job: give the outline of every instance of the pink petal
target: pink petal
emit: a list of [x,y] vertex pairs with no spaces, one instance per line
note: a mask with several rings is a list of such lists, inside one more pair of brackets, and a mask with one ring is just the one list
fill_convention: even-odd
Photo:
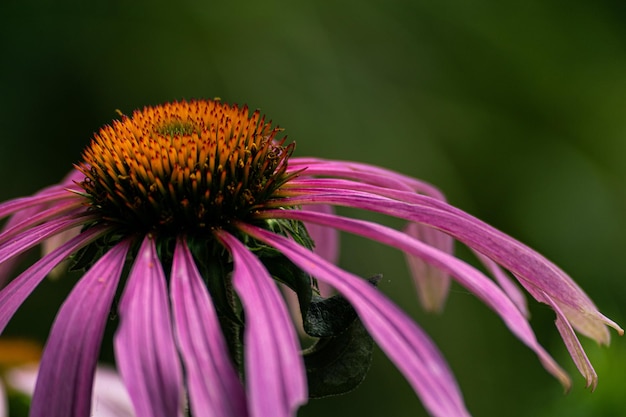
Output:
[[395,171],[372,165],[350,161],[344,161],[326,160],[315,158],[291,158],[289,161],[289,168],[288,172],[297,171],[305,168],[304,175],[309,176],[313,175],[339,177],[345,178],[380,186],[400,190],[405,189],[422,194],[427,195],[440,200],[445,201],[445,197],[441,191],[434,186],[428,183]]
[[108,251],[78,282],[64,303],[57,315],[42,357],[40,369],[30,411],[30,417],[45,417],[90,416],[93,380],[96,364],[105,326],[108,319],[111,305],[130,243],[129,241],[123,241]]
[[170,417],[183,415],[183,392],[182,373],[174,340],[168,301],[165,275],[157,254],[153,236],[147,235],[144,240],[131,269],[118,309],[120,321],[114,342],[117,364],[121,375],[127,387],[138,417]]
[[431,414],[439,417],[458,416],[469,416],[454,378],[445,361],[435,346],[425,333],[403,312],[366,281],[327,262],[317,255],[286,238],[253,226],[239,223],[238,227],[244,232],[255,238],[265,242],[279,250],[303,270],[319,279],[329,283],[348,299],[372,336],[404,375],[422,400],[425,406]]
[[[0,242],[3,242],[26,230],[30,229],[35,225],[43,223],[61,215],[68,215],[72,213],[77,214],[85,210],[81,207],[82,203],[80,201],[72,200],[57,203],[52,207],[31,212],[28,209],[24,211],[30,212],[28,216],[20,217],[19,222],[11,222],[10,227],[5,228],[0,235]],[[12,219],[19,214],[21,213],[17,213]],[[81,210],[76,210],[77,208],[81,208]]]
[[[335,264],[338,262],[339,254],[339,239],[338,232],[333,228],[321,226],[314,224],[304,224],[310,236],[315,243],[314,252],[321,256],[328,261]],[[314,206],[308,206],[306,210],[325,213],[334,213],[333,207],[329,205],[316,205]]]
[[[338,264],[340,244],[339,243],[339,234],[336,229],[315,224],[304,224],[315,245],[314,252],[333,264]],[[327,213],[334,213],[333,207],[329,205],[309,205],[304,210]],[[324,283],[318,283],[318,289],[322,297],[327,297],[333,294],[334,290]],[[301,314],[299,308],[296,308],[297,314]],[[290,300],[294,300],[291,296]]]
[[374,223],[364,221],[297,210],[274,210],[261,215],[273,218],[287,218],[320,223],[363,236],[401,250],[424,261],[454,277],[458,282],[477,296],[498,314],[513,333],[536,353],[544,367],[560,381],[567,389],[570,385],[570,379],[566,374],[542,347],[538,343],[532,330],[526,319],[519,310],[494,282],[469,265],[449,254],[437,249],[396,230]]
[[526,298],[516,283],[502,269],[498,264],[489,258],[483,255],[479,251],[474,253],[492,275],[511,300],[515,303],[519,310],[523,313],[525,317],[529,317],[530,313],[529,314]]
[[91,228],[82,233],[59,247],[49,254],[42,258],[22,273],[7,285],[0,293],[0,332],[4,329],[11,318],[24,301],[55,266],[64,260],[70,255],[82,247],[87,245],[95,240],[103,234],[104,230],[100,228]]
[[113,369],[106,366],[98,366],[95,373],[92,404],[92,412],[91,417],[134,417],[133,407],[127,390],[117,372]]
[[[339,180],[325,181],[317,179],[315,185],[326,184],[324,188],[306,188],[303,195],[279,200],[281,205],[331,204],[348,206],[382,213],[411,221],[427,224],[453,236],[475,250],[482,253],[511,271],[517,278],[528,282],[545,292],[560,305],[570,322],[577,330],[600,343],[608,343],[611,337],[605,326],[611,326],[623,335],[623,330],[615,323],[600,313],[589,298],[572,279],[555,265],[533,250],[494,228],[463,212],[438,200],[420,195],[390,190],[380,190],[376,187],[355,183],[347,184]],[[355,191],[345,188],[333,189],[331,184],[374,190],[406,199],[401,201],[367,192]],[[293,193],[300,193],[294,189]]]
[[89,218],[86,216],[67,216],[58,219],[52,220],[40,225],[35,226],[11,239],[0,244],[0,263],[19,255],[20,254],[58,233],[68,230],[76,226],[84,224]]
[[182,240],[178,240],[174,255],[171,279],[171,298],[177,339],[185,367],[192,414],[197,417],[205,416],[220,417],[247,417],[247,413],[245,393],[236,371],[232,364],[213,303],[186,243]]
[[17,198],[0,203],[0,218],[7,216],[30,207],[41,205],[47,203],[58,202],[70,199],[76,199],[78,198],[76,194],[57,186],[55,187],[41,192],[33,196]]
[[551,306],[555,312],[557,317],[555,323],[558,330],[571,357],[576,365],[578,370],[586,378],[586,387],[591,387],[592,391],[597,387],[598,377],[581,344],[572,327],[558,304],[549,296],[543,292],[528,285],[527,289],[536,299]]
[[251,417],[286,417],[295,416],[297,408],[306,402],[308,398],[303,361],[300,355],[298,339],[284,302],[276,285],[260,261],[240,242],[236,238],[222,230],[216,232],[219,239],[230,251],[234,260],[233,284],[240,297],[244,309],[246,322],[244,340],[246,376]]
[[[418,290],[418,294],[422,307],[427,311],[434,312],[438,312],[442,311],[449,292],[450,282],[450,277],[443,271],[423,261],[423,259],[405,253],[405,256]],[[452,253],[453,243],[452,239],[448,236],[437,230],[421,224],[415,223],[409,223],[404,231],[410,236],[447,253]]]

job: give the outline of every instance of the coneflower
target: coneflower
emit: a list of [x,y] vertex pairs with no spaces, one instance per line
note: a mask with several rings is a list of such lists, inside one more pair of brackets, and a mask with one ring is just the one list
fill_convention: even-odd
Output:
[[[177,416],[292,417],[309,398],[351,389],[360,382],[367,366],[342,374],[338,369],[319,366],[334,351],[324,346],[344,343],[340,355],[369,354],[371,337],[402,372],[432,416],[469,416],[454,378],[441,354],[420,327],[375,287],[376,278],[366,280],[340,268],[329,261],[336,247],[334,230],[357,234],[396,248],[406,254],[424,306],[433,311],[442,307],[451,277],[495,311],[518,338],[537,354],[543,366],[567,388],[571,380],[538,343],[527,320],[523,296],[503,267],[536,299],[555,309],[557,328],[578,368],[593,388],[598,379],[573,330],[604,344],[609,342],[608,324],[622,334],[622,328],[604,316],[567,274],[530,248],[445,202],[438,190],[420,181],[385,169],[360,163],[292,157],[293,148],[258,112],[206,99],[147,107],[100,129],[67,179],[36,194],[0,204],[0,216],[10,216],[0,237],[0,269],[6,276],[26,249],[57,239],[56,247],[5,286],[0,293],[0,331],[21,304],[56,265],[70,258],[74,268],[86,270],[59,310],[45,348],[31,408],[31,416],[89,416],[95,369],[106,323],[113,308],[120,319],[114,342],[117,365],[139,417]],[[296,292],[305,330],[322,341],[302,352],[295,327],[277,281]],[[333,206],[345,206],[387,214],[408,221],[401,232],[377,223],[335,215]],[[496,281],[452,255],[452,239],[458,239],[476,252]],[[334,288],[340,295],[330,298],[320,297],[317,282]]]

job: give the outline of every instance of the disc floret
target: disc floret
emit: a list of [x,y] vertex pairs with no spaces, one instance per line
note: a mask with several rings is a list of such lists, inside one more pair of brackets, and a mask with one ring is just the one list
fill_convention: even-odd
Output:
[[84,153],[78,169],[86,175],[81,185],[87,195],[91,209],[100,213],[102,221],[111,222],[130,230],[201,234],[210,228],[221,226],[235,219],[244,219],[274,197],[278,188],[291,177],[285,173],[293,145],[283,146],[284,139],[277,142],[276,137],[281,129],[273,127],[257,110],[250,115],[247,107],[230,106],[216,100],[174,102],[137,111],[129,117],[125,116],[100,130]]

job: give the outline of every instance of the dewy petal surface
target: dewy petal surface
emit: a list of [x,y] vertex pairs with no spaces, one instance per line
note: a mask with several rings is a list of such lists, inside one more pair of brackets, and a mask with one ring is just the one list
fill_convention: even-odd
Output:
[[149,235],[145,237],[132,268],[118,308],[120,323],[115,338],[115,350],[118,367],[134,405],[137,417],[167,417],[182,416],[182,373],[173,335],[165,275],[158,256],[153,237]]
[[293,262],[306,272],[331,285],[348,299],[372,336],[404,375],[420,397],[428,411],[436,417],[469,416],[464,404],[460,391],[453,376],[441,354],[425,333],[402,311],[366,281],[327,262],[320,257],[289,239],[250,225],[238,224],[239,228],[246,233],[278,249]]
[[76,285],[62,306],[56,318],[43,354],[38,378],[31,406],[30,417],[86,417],[90,415],[93,380],[99,351],[105,326],[130,242],[126,240],[116,245],[98,260]]
[[244,417],[248,416],[245,392],[230,358],[213,303],[186,243],[182,239],[178,239],[174,255],[171,278],[171,298],[177,338],[182,358],[184,361],[191,408],[194,417]]
[[298,339],[285,304],[275,283],[259,260],[240,242],[233,236],[224,231],[216,231],[217,236],[230,251],[234,259],[233,285],[241,300],[244,309],[246,323],[244,341],[246,375],[250,413],[251,417],[286,417],[295,416],[297,407],[306,402],[308,398],[303,361],[300,355]]

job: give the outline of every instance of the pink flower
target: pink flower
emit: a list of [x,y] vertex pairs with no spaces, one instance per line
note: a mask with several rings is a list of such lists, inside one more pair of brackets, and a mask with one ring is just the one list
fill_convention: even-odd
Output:
[[[568,376],[538,343],[525,315],[525,300],[504,267],[534,298],[554,308],[559,332],[588,385],[595,386],[597,378],[573,330],[602,343],[609,343],[608,325],[623,333],[621,328],[603,315],[568,275],[532,249],[445,202],[438,190],[420,181],[385,169],[359,163],[290,157],[294,147],[276,139],[279,129],[273,128],[256,112],[214,101],[191,101],[146,108],[101,129],[85,152],[83,160],[65,181],[31,196],[0,203],[0,216],[11,216],[0,237],[0,270],[7,273],[26,250],[80,226],[80,230],[7,284],[0,294],[0,330],[4,328],[19,306],[56,265],[71,257],[75,266],[88,269],[59,310],[44,352],[32,406],[31,416],[89,416],[96,359],[116,292],[122,291],[116,311],[120,319],[114,343],[118,366],[138,417],[183,416],[188,402],[192,416],[291,417],[308,398],[306,370],[295,329],[275,280],[289,284],[305,302],[316,284],[298,287],[291,278],[295,270],[335,289],[353,307],[366,330],[400,370],[433,416],[469,416],[451,371],[435,345],[412,319],[367,281],[335,266],[336,231],[351,232],[396,248],[406,254],[424,305],[433,311],[442,307],[450,279],[456,280],[490,307],[566,388],[571,384]],[[335,215],[331,206],[345,206],[387,214],[408,221],[403,232],[376,223]],[[463,242],[477,253],[497,282],[452,255],[452,238]],[[315,250],[303,224],[310,228]]]
[[[117,373],[109,367],[105,366],[98,366],[95,371],[91,413],[89,415],[93,417],[133,417],[132,405],[126,389]],[[38,372],[38,366],[34,365],[25,365],[10,369],[6,374],[5,378],[8,384],[12,389],[17,390],[25,395],[32,396],[35,388]],[[0,412],[2,416],[7,415]]]

